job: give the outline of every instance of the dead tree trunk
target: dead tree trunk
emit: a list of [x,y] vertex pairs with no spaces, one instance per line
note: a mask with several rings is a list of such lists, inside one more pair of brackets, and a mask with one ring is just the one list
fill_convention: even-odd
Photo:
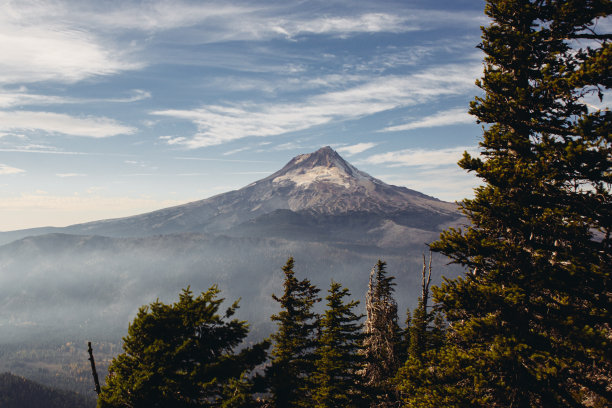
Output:
[[98,375],[96,369],[95,364],[91,342],[88,342],[88,346],[89,360],[91,364],[92,373],[95,385],[95,390],[98,396],[101,392]]

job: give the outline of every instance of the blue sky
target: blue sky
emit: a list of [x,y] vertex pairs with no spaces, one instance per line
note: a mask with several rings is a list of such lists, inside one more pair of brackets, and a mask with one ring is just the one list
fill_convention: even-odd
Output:
[[0,1],[0,231],[47,225],[62,226],[85,221],[131,215],[207,197],[241,187],[276,171],[294,156],[330,145],[357,167],[390,184],[403,185],[451,202],[471,195],[478,181],[455,165],[464,150],[475,151],[482,130],[466,112],[470,100],[479,93],[473,82],[482,73],[482,54],[477,48],[481,25],[486,24],[481,0],[325,1]]

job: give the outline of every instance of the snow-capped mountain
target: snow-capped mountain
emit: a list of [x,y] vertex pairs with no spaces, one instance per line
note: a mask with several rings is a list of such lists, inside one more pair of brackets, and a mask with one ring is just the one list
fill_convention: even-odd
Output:
[[244,236],[246,229],[251,234],[258,235],[253,225],[265,226],[266,233],[270,233],[270,223],[287,222],[287,217],[300,214],[301,221],[294,217],[295,222],[304,224],[306,216],[311,224],[313,217],[326,217],[326,223],[330,223],[330,217],[340,217],[334,221],[347,222],[345,218],[352,215],[353,221],[358,218],[374,218],[378,220],[390,220],[402,226],[438,231],[440,225],[459,218],[456,205],[438,200],[407,188],[389,185],[355,168],[329,147],[324,147],[312,153],[300,155],[292,159],[278,172],[238,190],[228,192],[206,199],[131,217],[92,222],[53,230],[45,229],[5,233],[4,242],[31,235],[54,232],[122,237],[138,237],[161,234],[193,232],[200,233],[238,233]]

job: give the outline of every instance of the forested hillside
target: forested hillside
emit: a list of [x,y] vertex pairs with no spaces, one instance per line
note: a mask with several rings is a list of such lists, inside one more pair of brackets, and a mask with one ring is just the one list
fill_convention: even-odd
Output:
[[95,399],[82,396],[73,392],[57,390],[9,373],[2,373],[0,376],[0,408],[91,408],[95,406]]

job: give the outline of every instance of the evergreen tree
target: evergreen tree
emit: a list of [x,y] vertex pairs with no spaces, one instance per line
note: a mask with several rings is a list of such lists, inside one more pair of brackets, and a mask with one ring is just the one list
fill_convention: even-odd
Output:
[[[439,310],[429,307],[429,288],[431,280],[432,266],[432,258],[431,251],[428,265],[423,254],[422,285],[421,295],[418,300],[418,304],[413,313],[412,318],[408,317],[406,323],[405,335],[406,355],[403,366],[398,371],[395,381],[401,399],[411,401],[416,394],[422,394],[415,385],[415,381],[420,385],[422,380],[421,376],[429,376],[429,362],[435,357],[439,350],[445,346],[446,336],[446,324]],[[438,403],[424,406],[447,406],[438,401]],[[410,403],[409,406],[419,406]]]
[[422,286],[422,290],[421,295],[418,300],[418,304],[413,314],[411,323],[407,328],[409,335],[409,343],[408,356],[420,359],[427,348],[429,348],[428,330],[430,324],[433,320],[434,314],[428,310],[429,291],[432,269],[431,265],[432,261],[432,256],[430,252],[430,258],[427,266],[425,256],[423,253]]
[[344,298],[350,296],[349,290],[338,283],[332,281],[326,300],[328,301],[325,313],[320,322],[321,330],[316,353],[316,370],[314,377],[313,406],[319,408],[344,408],[364,406],[365,400],[360,384],[361,377],[358,371],[363,362],[363,356],[359,354],[363,337],[361,320],[364,315],[356,315],[353,310],[358,306],[359,302],[354,300],[345,303]]
[[98,407],[209,407],[250,406],[243,402],[230,405],[222,405],[228,398],[229,384],[265,361],[268,344],[264,342],[235,353],[234,349],[241,343],[248,333],[248,323],[236,319],[228,320],[237,308],[237,302],[227,309],[222,317],[218,312],[223,299],[216,298],[220,291],[215,286],[195,298],[189,289],[183,290],[177,303],[167,305],[157,301],[141,308],[129,328],[123,344],[124,352],[115,358],[109,368],[109,374],[98,400]]
[[371,272],[368,290],[366,298],[366,318],[364,329],[365,334],[363,352],[365,359],[365,365],[362,374],[364,381],[378,401],[376,405],[382,407],[387,406],[395,400],[395,393],[390,380],[394,377],[399,366],[398,354],[401,341],[401,331],[398,323],[397,304],[393,296],[395,277],[387,275],[385,262],[379,260]]
[[280,303],[281,311],[270,318],[278,324],[277,332],[271,336],[274,342],[273,349],[271,353],[272,361],[266,372],[269,383],[273,406],[280,408],[305,407],[312,407],[311,393],[313,388],[311,381],[314,370],[316,340],[318,327],[318,316],[313,310],[313,305],[321,299],[317,297],[319,290],[306,279],[300,281],[295,277],[293,258],[289,258],[286,264],[282,269],[285,276],[284,283],[284,293],[280,298],[273,294],[273,299]]
[[481,49],[486,53],[484,77],[477,83],[486,94],[472,102],[470,112],[485,124],[481,159],[465,154],[459,165],[483,179],[485,184],[476,190],[475,198],[460,204],[472,225],[464,230],[447,230],[431,248],[445,254],[471,272],[432,290],[451,325],[446,347],[427,357],[430,362],[407,369],[402,388],[410,396],[406,401],[410,406],[531,407],[571,407],[612,404],[610,346],[611,298],[610,277],[612,258],[610,249],[611,207],[610,193],[612,145],[610,112],[607,108],[588,110],[583,98],[595,93],[601,100],[609,87],[612,62],[611,34],[598,34],[596,20],[609,15],[612,6],[608,0],[487,0],[486,12],[492,23],[483,29]]

